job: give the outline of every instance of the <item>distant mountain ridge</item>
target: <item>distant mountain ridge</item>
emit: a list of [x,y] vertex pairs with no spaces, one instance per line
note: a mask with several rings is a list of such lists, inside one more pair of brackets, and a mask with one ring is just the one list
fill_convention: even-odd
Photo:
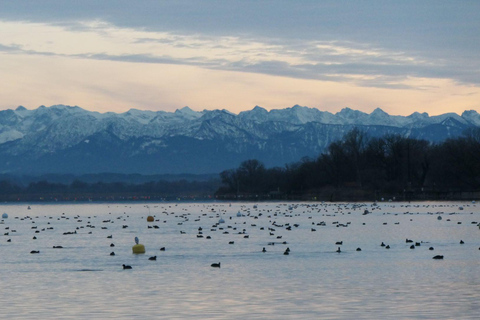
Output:
[[468,127],[480,127],[480,114],[472,109],[459,115],[452,112],[432,117],[425,113],[414,113],[408,116],[392,116],[377,108],[370,114],[346,108],[335,114],[297,105],[290,108],[268,111],[258,106],[248,111],[241,112],[237,115],[225,110],[206,110],[198,112],[186,107],[173,112],[130,110],[124,113],[101,113],[88,111],[76,106],[55,105],[50,107],[41,106],[33,111],[22,107],[0,111],[0,173],[7,174],[90,174],[107,172],[127,174],[198,174],[217,173],[223,170],[236,167],[244,160],[255,158],[270,166],[283,166],[287,163],[298,161],[303,157],[316,157],[332,142],[341,138],[354,127],[358,127],[372,136],[382,136],[386,134],[395,134],[437,142],[460,136]]

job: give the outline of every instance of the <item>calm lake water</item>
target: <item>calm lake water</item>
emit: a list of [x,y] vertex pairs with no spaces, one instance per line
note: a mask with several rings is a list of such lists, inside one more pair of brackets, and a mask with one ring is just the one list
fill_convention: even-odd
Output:
[[[231,203],[214,202],[210,203],[59,204],[51,205],[31,204],[31,210],[25,204],[0,206],[0,211],[9,214],[1,223],[0,250],[0,313],[4,319],[334,319],[478,319],[480,314],[480,205],[469,202],[377,203]],[[138,255],[132,253],[135,236],[145,245],[146,253]],[[155,216],[155,222],[146,222],[147,215]],[[444,255],[444,260],[431,259],[436,255]],[[210,264],[219,262],[222,268],[213,268]],[[133,266],[131,270],[124,270],[122,264]],[[158,256],[156,261],[149,261],[150,256]],[[291,254],[283,255],[288,246]],[[406,243],[407,238],[415,242]]]

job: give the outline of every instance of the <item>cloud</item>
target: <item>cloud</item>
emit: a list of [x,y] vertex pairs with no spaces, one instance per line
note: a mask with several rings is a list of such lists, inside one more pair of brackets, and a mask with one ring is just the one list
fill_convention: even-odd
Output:
[[459,65],[454,66],[443,60],[435,60],[377,47],[364,43],[357,43],[350,41],[304,41],[296,39],[264,38],[195,34],[187,35],[119,27],[104,21],[77,21],[64,25],[56,25],[41,23],[0,21],[0,28],[11,31],[0,40],[0,51],[12,53],[38,55],[54,55],[75,58],[157,64],[170,64],[195,66],[212,69],[255,73],[304,79],[313,79],[353,83],[362,86],[397,88],[405,88],[405,80],[411,77],[445,78],[464,83],[480,84],[477,70]]

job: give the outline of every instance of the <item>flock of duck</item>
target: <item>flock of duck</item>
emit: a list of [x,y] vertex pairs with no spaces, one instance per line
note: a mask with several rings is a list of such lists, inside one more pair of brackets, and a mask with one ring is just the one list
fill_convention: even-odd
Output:
[[[74,230],[61,230],[59,234],[68,235],[92,234],[96,226],[90,222],[95,220],[103,225],[99,229],[108,229],[109,224],[121,221],[121,229],[117,226],[116,231],[130,228],[127,222],[130,216],[143,219],[145,229],[164,229],[158,223],[166,225],[170,222],[175,221],[178,234],[207,240],[211,239],[215,233],[228,234],[234,234],[248,240],[253,233],[257,236],[257,242],[266,241],[259,245],[258,252],[267,253],[267,246],[284,245],[290,245],[283,237],[288,238],[288,233],[296,229],[305,232],[317,232],[318,228],[332,227],[339,228],[347,228],[352,225],[350,221],[341,222],[333,217],[340,217],[344,220],[350,215],[364,216],[382,212],[385,208],[376,203],[369,204],[349,203],[304,203],[298,204],[280,203],[267,203],[259,205],[241,204],[236,214],[232,212],[231,204],[225,203],[215,203],[173,204],[144,205],[142,209],[143,213],[128,213],[119,214],[116,218],[106,219],[91,215],[83,218],[79,214],[71,217],[77,224]],[[37,235],[54,229],[54,222],[71,219],[64,212],[60,217],[48,216],[32,216],[26,215],[22,217],[17,216],[12,219],[31,223],[32,240],[37,240]],[[430,215],[437,215],[438,220],[442,220],[442,216],[446,216],[445,222],[452,221],[448,216],[457,214],[467,207],[471,210],[470,214],[478,214],[474,201],[471,205],[461,206],[457,204],[436,206],[432,204],[423,205],[423,210]],[[0,222],[4,227],[4,240],[11,244],[17,231],[11,228],[8,216],[5,212]],[[401,206],[403,214],[418,214],[412,209],[421,205],[393,203],[389,207]],[[406,238],[405,243],[409,249],[413,250],[429,242],[417,241]],[[334,253],[342,254],[343,239],[334,243],[337,248]],[[391,248],[390,244],[382,242],[378,245],[387,250]],[[150,213],[151,205],[157,213],[145,216],[146,208]],[[221,268],[221,262],[216,262],[209,265],[213,268]],[[282,255],[291,255],[291,249],[287,246]],[[40,254],[40,250],[36,248],[31,250],[29,254]],[[148,257],[148,261],[157,261],[157,255]],[[444,259],[444,255],[436,255],[432,258],[438,260]],[[53,245],[52,249],[64,249],[63,245]],[[126,270],[134,268],[124,263],[122,267]],[[471,220],[471,224],[477,226],[480,230],[480,223]],[[437,208],[437,212],[429,212],[428,207]],[[439,207],[453,211],[448,212],[438,211]],[[156,251],[165,251],[166,247],[157,247]],[[234,245],[236,240],[229,240],[227,245]],[[433,246],[427,245],[430,251],[436,250]],[[362,248],[356,247],[355,252],[361,252]],[[465,241],[459,239],[458,242],[461,246]],[[111,251],[109,256],[116,256],[115,252]],[[113,235],[108,235],[106,239],[113,239]],[[112,241],[110,248],[116,247]],[[256,233],[248,232],[254,228]],[[327,217],[336,221],[327,221]],[[138,246],[138,237],[134,238]],[[126,205],[127,210],[132,208]],[[382,225],[388,224],[384,221]]]

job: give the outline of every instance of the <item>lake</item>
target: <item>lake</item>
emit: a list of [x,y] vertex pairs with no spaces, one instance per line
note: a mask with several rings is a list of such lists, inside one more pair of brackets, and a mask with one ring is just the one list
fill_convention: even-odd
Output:
[[[206,202],[45,204],[2,204],[0,210],[9,216],[2,220],[0,242],[0,313],[4,319],[441,319],[478,319],[480,312],[480,204],[466,202],[436,202],[322,203],[318,202],[286,203],[269,202],[253,203]],[[135,236],[146,247],[146,254],[132,254]],[[442,260],[431,259],[436,255],[445,256]],[[122,264],[132,266],[131,270],[124,270]],[[212,263],[219,263],[221,268],[210,267]],[[150,214],[155,221],[146,221]],[[148,260],[155,255],[156,261]]]

